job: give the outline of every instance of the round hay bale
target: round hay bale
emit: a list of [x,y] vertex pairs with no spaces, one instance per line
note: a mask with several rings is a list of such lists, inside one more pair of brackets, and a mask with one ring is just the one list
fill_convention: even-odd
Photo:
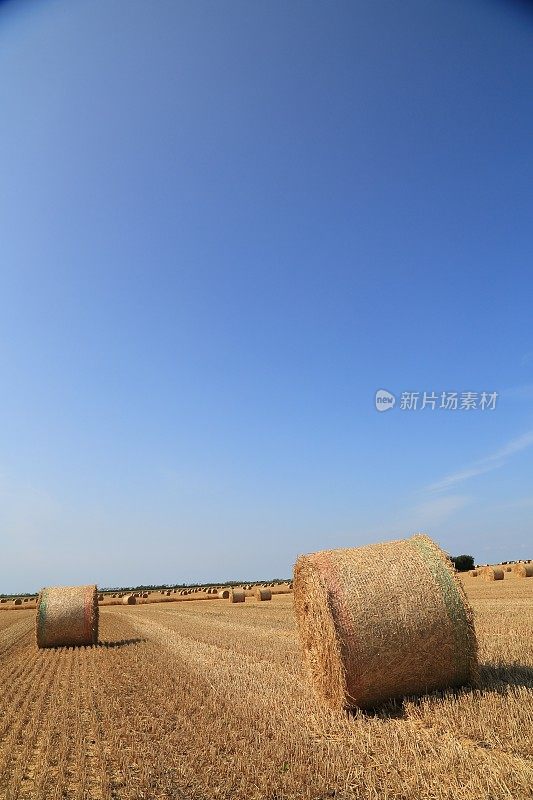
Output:
[[47,587],[42,589],[37,599],[36,630],[37,644],[38,648],[65,646],[95,645],[98,640],[98,593],[95,585],[68,587]]
[[505,570],[505,572],[512,572],[512,568],[511,566],[507,566]]
[[475,570],[471,570],[469,574],[470,574],[471,577],[477,577],[478,575],[478,571],[474,569]]
[[142,598],[144,599],[148,599],[149,595],[149,593],[146,593],[146,592],[142,594]]
[[104,596],[103,594],[99,594],[98,597],[98,601],[102,601],[104,600]]
[[242,588],[233,588],[229,590],[229,599],[230,603],[245,603],[245,590]]
[[512,566],[512,570],[513,574],[517,577],[525,578],[529,577],[533,577],[533,565],[528,563],[518,563]]
[[14,604],[17,605],[22,605],[22,600],[21,598],[17,598],[14,600]]
[[137,600],[136,596],[133,594],[127,594],[122,597],[122,604],[132,605],[136,604]]
[[272,598],[272,593],[270,588],[266,587],[259,586],[255,588],[254,592],[255,598],[259,601],[270,601]]
[[170,596],[171,595],[171,591],[169,590],[166,591],[166,596]]
[[364,547],[324,551],[299,557],[294,568],[294,602],[300,640],[308,672],[317,693],[333,708],[372,708],[387,700],[477,681],[478,672],[476,640],[472,613],[461,582],[455,575],[452,563],[447,556],[428,536],[417,534],[409,539],[377,544]]
[[503,569],[496,567],[487,566],[482,570],[481,575],[484,580],[490,581],[503,580],[504,578],[504,573]]
[[218,593],[218,598],[221,599],[229,599],[230,595],[230,590],[228,589],[220,589]]
[[7,602],[7,598],[1,598],[0,600],[0,604],[1,602],[2,604]]

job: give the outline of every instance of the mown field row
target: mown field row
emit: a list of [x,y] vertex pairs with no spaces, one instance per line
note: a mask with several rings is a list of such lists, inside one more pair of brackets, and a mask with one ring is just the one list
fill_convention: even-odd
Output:
[[250,602],[234,606],[221,601],[102,607],[99,647],[36,650],[33,612],[9,610],[0,615],[0,661],[3,679],[0,689],[0,799],[5,800],[113,800],[179,800],[275,800],[303,798],[395,799],[414,798],[468,800],[533,797],[533,580],[484,585],[466,577],[465,584],[476,613],[483,687],[412,699],[369,713],[344,714],[327,711],[315,701],[302,675],[290,595],[275,596],[271,603]]

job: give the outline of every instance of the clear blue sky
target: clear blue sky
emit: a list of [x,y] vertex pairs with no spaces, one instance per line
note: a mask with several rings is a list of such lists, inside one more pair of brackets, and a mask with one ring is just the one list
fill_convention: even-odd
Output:
[[[15,0],[0,5],[0,377],[0,592],[25,591],[49,584],[94,581],[104,585],[288,576],[297,554],[329,547],[356,545],[426,531],[452,553],[471,552],[478,561],[533,557],[533,159],[533,13],[528,3],[439,1],[264,2]],[[402,391],[499,392],[495,410],[401,410]],[[381,387],[399,396],[395,409],[378,414],[373,397]]]

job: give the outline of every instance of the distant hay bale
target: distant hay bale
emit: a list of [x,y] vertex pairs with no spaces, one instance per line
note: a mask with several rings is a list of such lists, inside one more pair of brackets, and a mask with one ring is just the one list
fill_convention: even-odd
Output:
[[455,575],[452,563],[444,552],[427,536],[419,534],[408,539],[355,548],[324,551],[299,557],[294,568],[294,603],[301,645],[309,676],[318,694],[333,708],[371,708],[390,699],[476,682],[478,673],[476,641],[472,613],[461,582]]
[[507,566],[505,570],[505,572],[512,572],[512,568],[511,566]]
[[104,596],[103,594],[99,594],[98,597],[98,601],[102,601],[104,600]]
[[504,580],[504,573],[503,569],[496,567],[487,566],[482,569],[481,576],[485,580],[489,581]]
[[471,577],[477,577],[478,575],[478,571],[474,569],[475,570],[471,570],[469,574],[470,574]]
[[97,644],[98,638],[98,593],[95,585],[67,587],[47,587],[42,589],[37,599],[36,630],[37,646],[40,648],[66,646],[84,646]]
[[146,592],[142,594],[142,598],[144,599],[148,599],[149,595],[150,594]]
[[8,602],[7,599],[8,598],[1,598],[0,600],[0,604],[1,602],[2,604]]
[[233,588],[229,590],[229,599],[230,603],[238,603],[245,602],[245,592],[243,588]]
[[123,604],[132,605],[136,604],[137,599],[135,595],[133,594],[127,594],[123,596],[122,601]]
[[171,591],[169,590],[166,591],[166,596],[170,596],[171,595]]
[[22,600],[21,598],[17,598],[14,600],[14,604],[17,605],[22,605]]
[[230,590],[228,589],[220,589],[218,593],[218,598],[221,599],[229,599],[230,595]]
[[254,591],[255,598],[259,601],[270,601],[272,598],[272,594],[271,589],[267,587],[257,586]]
[[529,577],[533,577],[533,564],[527,563],[518,563],[512,566],[512,570],[513,574],[517,577],[525,578]]

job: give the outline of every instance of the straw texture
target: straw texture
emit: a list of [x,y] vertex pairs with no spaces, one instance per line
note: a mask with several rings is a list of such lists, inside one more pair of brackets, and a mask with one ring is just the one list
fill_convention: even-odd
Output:
[[257,586],[254,591],[255,596],[258,601],[268,601],[272,599],[272,593],[270,588],[266,587],[261,587]]
[[529,577],[533,577],[533,564],[527,563],[517,563],[512,566],[512,571],[515,576],[524,578]]
[[122,603],[124,604],[131,605],[136,604],[136,596],[133,594],[126,594],[122,599]]
[[98,640],[98,598],[97,589],[95,585],[68,587],[50,587],[42,589],[37,600],[36,629],[37,644],[39,648],[65,646],[94,645]]
[[232,603],[236,603],[245,602],[245,592],[243,588],[231,588],[229,594],[229,601]]
[[390,699],[477,681],[477,648],[472,613],[461,584],[448,557],[429,537],[419,534],[408,539],[356,548],[320,552],[298,558],[294,571],[294,603],[301,645],[311,681],[319,695],[334,708],[370,708]]
[[504,580],[504,573],[503,569],[497,567],[493,567],[487,566],[482,570],[481,575],[486,581]]

